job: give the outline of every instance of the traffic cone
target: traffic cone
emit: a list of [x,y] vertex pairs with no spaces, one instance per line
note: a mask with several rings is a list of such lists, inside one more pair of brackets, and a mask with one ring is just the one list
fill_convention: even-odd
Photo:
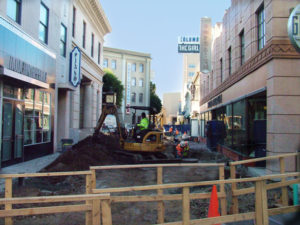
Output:
[[[208,218],[212,217],[216,217],[220,216],[219,210],[219,206],[217,192],[216,184],[215,186],[214,184],[212,189],[210,201],[208,213]],[[221,225],[219,224],[214,224],[217,225]]]

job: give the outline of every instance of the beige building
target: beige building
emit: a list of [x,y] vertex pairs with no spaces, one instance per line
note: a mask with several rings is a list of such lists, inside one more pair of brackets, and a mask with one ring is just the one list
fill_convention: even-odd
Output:
[[200,111],[200,103],[199,105],[200,97],[200,79],[201,73],[199,72],[197,72],[194,76],[192,81],[190,89],[191,95],[191,118],[193,118],[197,119],[199,115]]
[[164,124],[174,124],[177,122],[178,118],[177,119],[179,111],[180,113],[181,101],[181,94],[180,92],[177,92],[173,93],[164,93],[163,96],[163,100],[164,118]]
[[[201,76],[201,89],[206,90],[201,97],[200,101],[202,114],[200,115],[201,123],[205,125],[208,120],[218,120],[224,122],[226,129],[226,137],[220,142],[218,149],[232,158],[237,159],[259,156],[264,154],[263,148],[267,149],[267,155],[274,155],[291,152],[298,152],[300,144],[300,76],[299,72],[300,60],[300,55],[291,44],[288,37],[287,24],[291,9],[300,4],[300,0],[278,0],[274,1],[266,0],[249,1],[235,0],[224,15],[222,24],[217,24],[213,30],[219,30],[214,37],[211,76]],[[278,162],[273,161],[267,164],[267,168],[271,170],[279,170]],[[295,161],[290,161],[286,164],[288,170],[295,170]],[[201,133],[205,140],[204,125]]]
[[200,54],[198,53],[187,53],[183,54],[183,86],[181,99],[182,105],[182,110],[186,116],[190,115],[191,113],[192,96],[190,91],[193,80],[196,76],[197,72],[201,71],[200,70]]
[[[143,106],[150,107],[150,90],[151,68],[151,56],[150,54],[126,50],[107,47],[104,47],[103,60],[103,67],[111,70],[118,78],[124,86],[124,96],[121,108],[120,109],[120,118],[122,122],[125,126],[132,124],[133,120],[139,121],[140,115],[144,111],[138,110],[134,118],[133,117],[134,110],[130,109],[126,109],[126,106]],[[145,111],[146,115],[150,112]]]
[[79,61],[80,69],[80,80],[77,85],[71,84],[70,75],[74,71],[70,71],[69,63],[65,63],[64,59],[60,57],[63,61],[58,60],[58,74],[57,78],[58,96],[58,138],[69,138],[73,139],[75,143],[80,140],[93,133],[96,123],[101,112],[102,96],[102,88],[103,84],[102,79],[104,73],[102,69],[103,51],[104,35],[112,31],[110,25],[98,0],[88,0],[78,1],[74,0],[72,1],[65,1],[65,25],[68,31],[67,36],[67,47],[66,62],[72,61],[69,53],[78,48],[81,53],[81,60]]

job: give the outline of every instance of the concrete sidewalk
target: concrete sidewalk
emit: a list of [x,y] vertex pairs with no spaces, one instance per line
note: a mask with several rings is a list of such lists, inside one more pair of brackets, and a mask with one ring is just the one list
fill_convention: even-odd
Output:
[[[39,171],[48,165],[52,162],[57,159],[60,154],[61,153],[55,153],[53,154],[52,154],[28,161],[14,165],[13,165],[6,167],[0,169],[0,174],[10,174],[29,173],[35,173]],[[4,179],[0,179],[0,191],[2,192],[4,189],[4,183],[5,183]]]

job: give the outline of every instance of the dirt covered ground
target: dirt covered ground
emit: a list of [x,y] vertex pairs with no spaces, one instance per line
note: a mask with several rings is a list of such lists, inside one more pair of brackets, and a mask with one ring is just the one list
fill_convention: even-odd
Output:
[[[86,139],[73,146],[73,149],[64,153],[56,160],[45,168],[43,172],[87,170],[90,166],[99,165],[127,164],[115,156],[114,151],[120,149],[119,143],[116,138],[107,136],[100,134],[100,138],[92,141],[92,136]],[[72,176],[64,178],[28,178],[23,181],[21,186],[16,181],[13,186],[13,196],[47,196],[58,195],[81,194],[85,193],[85,180],[84,176]],[[96,187],[101,188],[152,185],[156,183],[156,170],[151,168],[143,169],[105,170],[96,172],[97,178]],[[144,203],[112,203],[113,224],[120,225],[131,225],[155,224],[157,219],[157,203],[149,202]],[[213,180],[218,179],[218,167],[187,167],[185,168],[165,168],[163,178],[164,183],[170,183],[191,182]],[[81,225],[85,224],[85,213],[65,213],[62,214],[25,217],[14,219],[14,225]],[[228,160],[216,152],[211,152],[202,145],[195,143],[191,143],[191,157],[199,159],[199,162],[225,162]],[[165,201],[165,222],[181,221],[182,215],[181,201]],[[209,204],[209,200],[191,200],[191,219],[207,217],[207,212]],[[240,199],[240,208],[241,212],[253,211],[255,199],[253,194]],[[270,199],[269,206],[277,205],[280,195],[280,191],[275,191],[268,194]],[[204,193],[210,192],[212,187],[198,187],[189,189],[191,193]],[[138,192],[122,193],[122,195],[149,194],[156,194],[155,190],[154,191]],[[180,194],[182,189],[169,189],[164,192],[166,194]],[[227,195],[228,208],[228,212],[232,211],[230,208],[231,196]],[[225,177],[229,177],[229,171],[226,169]],[[230,186],[227,185],[226,188],[229,194]],[[246,176],[240,170],[240,176]],[[242,184],[247,187],[254,184]],[[0,225],[5,224],[2,218]],[[121,195],[115,193],[111,195]],[[1,193],[1,198],[4,194],[5,193]],[[15,206],[16,209],[21,206]]]

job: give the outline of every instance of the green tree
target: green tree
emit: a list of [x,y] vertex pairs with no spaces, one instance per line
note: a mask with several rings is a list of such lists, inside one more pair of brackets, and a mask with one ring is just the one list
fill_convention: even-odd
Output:
[[155,92],[156,92],[156,85],[154,83],[150,82],[150,107],[154,109],[154,113],[158,113],[160,112],[162,108],[162,104],[160,99]]
[[120,107],[122,103],[124,86],[123,86],[121,82],[113,73],[113,72],[108,69],[105,69],[105,74],[103,77],[103,92],[107,92],[111,91],[116,92],[117,96],[117,106]]

